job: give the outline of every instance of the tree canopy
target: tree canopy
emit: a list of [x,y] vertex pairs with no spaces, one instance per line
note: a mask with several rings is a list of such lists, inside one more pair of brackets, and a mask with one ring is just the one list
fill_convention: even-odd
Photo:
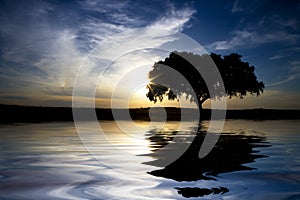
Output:
[[[157,102],[157,100],[161,101],[166,97],[170,100],[174,100],[184,95],[191,101],[196,102],[200,109],[202,107],[202,103],[209,99],[215,99],[224,96],[244,98],[248,93],[259,96],[263,93],[264,83],[258,80],[254,72],[256,68],[248,63],[241,60],[242,56],[236,53],[224,56],[212,53],[210,55],[206,54],[201,55],[185,52],[178,52],[174,51],[163,61],[159,61],[154,64],[152,69],[148,74],[150,82],[147,86],[148,91],[147,96],[150,101]],[[218,70],[223,81],[223,85],[219,82],[211,82],[211,80],[205,80],[204,78],[199,72],[203,71],[208,74],[218,73],[214,68]],[[178,72],[183,78],[179,78],[170,74],[170,70],[166,70],[165,66]],[[190,61],[196,61],[198,66],[194,66]],[[214,90],[209,89],[213,85]],[[218,90],[218,88],[223,88],[223,90]],[[210,67],[213,65],[217,67]]]

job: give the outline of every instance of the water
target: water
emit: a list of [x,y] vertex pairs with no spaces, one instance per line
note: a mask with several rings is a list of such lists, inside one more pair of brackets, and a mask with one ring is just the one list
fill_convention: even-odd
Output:
[[[172,139],[180,136],[182,142],[187,137],[193,137],[192,133],[197,129],[197,122],[183,122],[180,127],[178,122],[170,122],[164,125],[164,129],[160,123],[135,122],[139,129],[125,121],[114,123],[110,121],[101,122],[102,129],[106,134],[105,138],[95,135],[88,141],[80,141],[73,122],[63,122],[31,124],[0,125],[0,199],[165,199],[218,199],[300,199],[300,120],[289,121],[285,120],[267,121],[227,120],[225,125],[223,133],[213,151],[203,159],[198,159],[197,154],[199,147],[197,140],[202,141],[200,132],[208,126],[208,122],[203,122],[199,134],[187,152],[176,161],[167,167],[158,167],[152,162],[157,159],[165,159],[157,153],[163,149],[171,149]],[[118,125],[126,128],[127,134],[123,134]],[[92,147],[94,156],[87,151],[85,147]],[[88,127],[90,122],[84,122]]]

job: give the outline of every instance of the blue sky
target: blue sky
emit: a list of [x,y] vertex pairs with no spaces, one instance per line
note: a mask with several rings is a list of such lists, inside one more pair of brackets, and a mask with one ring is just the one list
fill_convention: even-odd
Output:
[[[205,48],[206,52],[214,52],[224,55],[234,52],[242,54],[244,60],[255,66],[258,78],[266,83],[265,93],[260,97],[247,97],[243,100],[236,99],[228,101],[228,108],[251,108],[255,107],[274,108],[300,109],[300,56],[300,1],[244,1],[240,0],[226,1],[204,1],[1,1],[0,10],[0,103],[30,105],[71,106],[72,92],[76,75],[82,66],[86,66],[82,76],[87,87],[96,83],[108,64],[115,60],[122,52],[131,51],[138,48],[160,48],[165,44],[174,42],[174,34],[182,33],[196,41]],[[110,77],[105,75],[102,86],[96,90],[96,101],[98,106],[107,106],[110,100],[113,77],[117,79],[127,73],[124,66],[129,65],[122,58],[110,69]],[[168,54],[155,51],[150,58],[141,53],[133,53],[126,57],[133,62],[133,54],[136,62],[143,66],[151,67],[151,63],[163,58]],[[144,81],[146,74],[138,74]],[[162,32],[154,31],[159,29],[165,30]]]

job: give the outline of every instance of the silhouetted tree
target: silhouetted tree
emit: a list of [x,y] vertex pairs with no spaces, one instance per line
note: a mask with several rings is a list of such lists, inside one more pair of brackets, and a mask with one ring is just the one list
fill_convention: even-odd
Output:
[[[148,75],[150,82],[147,86],[148,90],[147,97],[155,103],[158,100],[162,101],[166,97],[170,100],[174,100],[184,95],[189,99],[197,104],[200,110],[202,109],[202,104],[209,99],[217,99],[223,96],[236,97],[242,98],[248,94],[256,94],[258,97],[263,91],[264,87],[264,83],[258,81],[254,72],[255,68],[254,66],[250,66],[249,63],[241,60],[242,56],[235,53],[225,56],[218,55],[213,53],[201,55],[185,52],[175,52],[177,51],[169,53],[171,54],[163,61],[159,61],[154,64],[153,68]],[[195,67],[197,67],[209,75],[210,74],[217,73],[211,66],[215,64],[223,80],[224,86],[219,82],[205,82],[203,78]],[[178,79],[178,76],[172,76],[169,70],[162,66],[166,66],[179,72],[185,79]],[[213,85],[214,91],[207,89]],[[218,90],[218,88],[223,88],[223,90]],[[194,60],[194,64],[190,62]],[[196,62],[198,66],[194,66]]]

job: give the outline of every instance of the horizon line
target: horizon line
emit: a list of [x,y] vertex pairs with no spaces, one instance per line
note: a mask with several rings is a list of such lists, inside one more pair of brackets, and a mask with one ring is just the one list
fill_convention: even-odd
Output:
[[[59,106],[41,105],[24,105],[10,104],[6,104],[0,103],[0,106],[10,106],[23,107],[27,107],[46,108],[70,108],[91,109],[120,109],[118,110],[124,109],[122,110],[129,109],[147,109],[154,108],[152,109],[164,108],[183,109],[187,109],[198,110],[198,108],[180,107],[175,107],[169,106],[163,107],[159,106],[153,107],[133,107],[121,108],[123,107],[118,108],[100,107],[81,107],[63,106]],[[254,107],[250,108],[236,108],[224,109],[227,110],[300,110],[300,108],[293,109],[285,108],[267,108],[257,107]],[[203,110],[213,110],[210,108],[203,108]],[[213,109],[216,110],[223,110],[221,109]]]

